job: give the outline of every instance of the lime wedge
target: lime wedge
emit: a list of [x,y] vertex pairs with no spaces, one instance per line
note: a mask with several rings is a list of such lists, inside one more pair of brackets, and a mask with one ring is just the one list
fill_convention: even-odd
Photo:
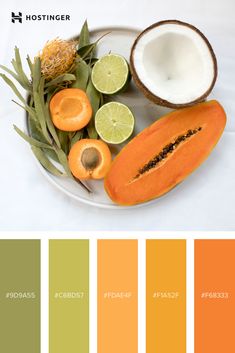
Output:
[[114,54],[108,54],[99,59],[93,67],[91,76],[92,82],[96,89],[100,92],[104,94],[110,94],[108,95],[114,94],[118,92],[123,89],[127,82],[129,78],[129,67],[127,62],[124,57]]
[[97,112],[95,116],[95,124],[96,130],[99,135],[101,139],[108,143],[115,144],[119,144],[125,141],[130,137],[132,133],[134,128],[134,124],[135,120],[133,115],[129,108],[125,105],[117,102],[111,102],[102,106]]

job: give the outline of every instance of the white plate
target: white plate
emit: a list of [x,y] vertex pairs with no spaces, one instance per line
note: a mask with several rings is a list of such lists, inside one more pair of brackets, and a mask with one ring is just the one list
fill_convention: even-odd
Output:
[[[79,201],[93,206],[105,208],[127,208],[116,205],[110,200],[105,191],[103,185],[103,181],[90,181],[86,183],[93,191],[90,195],[73,180],[56,177],[51,174],[44,169],[38,161],[38,166],[45,177],[55,186],[60,190],[69,196]],[[142,93],[136,88],[132,79],[130,87],[124,94],[116,95],[112,99],[123,103],[129,106],[136,118],[134,135],[152,123],[159,117],[170,111],[170,109],[158,106],[152,103],[144,97]],[[91,37],[93,41],[100,37],[106,33],[111,32],[99,42],[97,50],[97,57],[99,57],[110,52],[117,53],[124,56],[129,62],[130,49],[135,39],[141,31],[132,28],[112,27],[96,29],[91,32]],[[149,204],[156,201],[155,200],[139,205],[132,207],[136,207]],[[114,154],[118,152],[118,148],[111,147]],[[123,146],[119,146],[120,150]]]

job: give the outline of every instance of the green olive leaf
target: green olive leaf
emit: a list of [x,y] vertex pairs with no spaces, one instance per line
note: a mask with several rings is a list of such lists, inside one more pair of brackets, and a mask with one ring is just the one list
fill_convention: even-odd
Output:
[[49,103],[53,95],[61,89],[57,86],[56,88],[54,87],[48,87],[46,95],[46,99],[47,103]]
[[41,142],[30,136],[29,136],[26,134],[16,126],[14,124],[13,126],[14,128],[17,133],[26,141],[32,146],[40,147],[42,148],[53,149],[53,147],[51,145]]
[[32,145],[32,150],[35,156],[43,167],[49,172],[54,175],[59,177],[66,176],[65,174],[60,171],[60,170],[56,168],[52,162],[51,162],[43,151],[43,150],[37,147],[33,146]]
[[90,77],[87,87],[86,92],[91,104],[93,111],[93,116],[94,116],[99,108],[100,100],[100,94],[96,89],[93,84],[91,79]]
[[86,92],[92,107],[93,115],[92,113],[92,118],[89,123],[87,127],[88,136],[93,139],[97,139],[98,135],[95,128],[95,123],[94,121],[96,112],[98,111],[100,104],[101,95],[100,94],[96,89],[93,84],[91,79],[90,77],[88,84]]
[[59,130],[57,130],[58,140],[59,138],[61,148],[65,153],[67,156],[70,148],[70,140],[68,132]]
[[100,93],[100,108],[104,103],[104,95]]
[[97,58],[91,58],[89,62],[89,64],[92,68],[95,64],[99,59]]
[[88,44],[82,47],[77,50],[78,55],[84,60],[92,60],[92,56],[94,55],[95,49],[99,41],[104,37],[110,33],[111,32],[107,32],[95,41],[94,43]]
[[84,134],[84,130],[83,129],[78,131],[77,131],[75,135],[72,137],[71,142],[71,147],[77,142],[82,139]]
[[48,102],[46,102],[44,106],[46,121],[47,126],[54,140],[58,147],[62,146],[60,144],[60,143],[55,127],[51,119],[51,118],[49,110]]
[[42,105],[41,98],[38,92],[34,92],[34,101],[36,114],[42,130],[44,136],[49,143],[51,143],[51,139],[48,133],[47,127],[46,120],[44,112],[44,106]]
[[46,128],[47,127],[55,142],[60,149],[60,142],[58,138],[56,130],[54,125],[52,122],[49,110],[49,106],[48,102],[45,102],[44,94],[45,78],[43,77],[41,77],[40,82],[38,87],[40,100],[41,101],[41,105],[44,115],[43,113],[46,124]]
[[45,87],[48,87],[55,86],[64,82],[73,81],[77,80],[76,79],[76,76],[72,74],[66,73],[68,74],[63,74],[50,81],[45,84]]
[[47,157],[48,157],[54,161],[58,163],[60,163],[57,155],[54,150],[48,149],[42,149]]
[[86,89],[89,76],[89,66],[82,60],[80,60],[77,64],[77,66],[75,72],[76,79],[71,86],[72,87],[81,89],[85,91]]
[[40,85],[41,75],[41,61],[39,57],[36,57],[33,65],[33,92],[38,91],[39,83]]
[[[47,140],[46,140],[44,135],[43,135],[41,127],[37,119],[36,120],[31,118],[30,113],[27,118],[29,135],[40,142],[47,143]],[[54,161],[59,162],[57,155],[54,150],[48,149],[43,149],[44,153],[49,157],[54,160]]]
[[44,94],[45,78],[43,77],[41,77],[39,83],[38,88],[38,92],[42,100],[42,103],[44,103]]
[[87,124],[87,129],[88,135],[90,139],[97,139],[98,137],[98,136],[95,126],[94,119],[91,119],[88,125]]
[[29,136],[30,136],[39,141],[44,143],[48,143],[47,142],[43,134],[40,126],[38,122],[33,119],[28,115],[27,118],[27,128]]
[[19,100],[25,104],[25,100],[19,91],[16,87],[14,83],[4,74],[1,74],[0,72],[0,78],[1,76],[3,80],[4,80],[6,84],[8,84],[18,98]]
[[97,43],[95,42],[96,43],[89,44],[79,49],[78,50],[77,52],[80,57],[84,60],[88,58],[93,52],[96,47]]
[[64,169],[68,177],[73,178],[73,177],[70,170],[68,163],[68,161],[67,156],[63,150],[59,148],[55,148],[55,151],[58,157],[59,162],[60,162]]
[[28,63],[29,68],[31,73],[31,78],[33,75],[33,64],[29,56],[28,54],[26,59]]
[[[29,135],[35,139],[41,142],[45,143],[47,142],[45,139],[45,138],[37,121],[34,120],[29,117],[28,118],[28,127]],[[54,160],[54,161],[59,162],[58,158],[54,150],[50,149],[43,149],[44,153],[49,157]]]
[[31,85],[30,84],[29,80],[27,76],[24,72],[22,65],[22,63],[20,55],[19,48],[17,47],[15,47],[15,69],[17,69],[16,71],[26,86],[30,88]]
[[4,65],[0,65],[0,68],[5,71],[13,77],[24,89],[28,90],[28,86],[26,85],[25,84],[16,73],[9,69],[5,66]]
[[17,65],[15,59],[13,59],[12,58],[11,63],[16,73],[18,74],[18,70]]
[[79,49],[89,44],[90,44],[90,36],[88,26],[87,20],[86,20],[83,25],[80,33],[79,40]]
[[37,118],[35,110],[31,107],[26,104],[26,103],[25,101],[25,105],[22,105],[14,100],[11,101],[20,107],[28,113],[30,117],[36,121],[37,121]]
[[[44,109],[44,101],[43,103],[44,98],[44,96],[42,100],[42,93],[44,82],[44,78],[41,77],[41,65],[40,58],[37,57],[33,65],[33,96],[36,114],[41,127],[43,133],[45,137],[48,142],[52,142],[49,135],[47,129],[46,119]],[[41,92],[41,96],[39,92],[39,90]]]
[[24,78],[20,72],[19,73],[18,68],[15,60],[13,58],[11,62],[15,70],[16,74],[18,78],[17,80],[25,90],[30,91],[31,91],[31,87],[32,88],[30,83],[26,83],[24,80]]
[[29,107],[33,107],[34,101],[33,100],[33,96],[34,95],[30,94],[27,99],[27,105],[28,103]]

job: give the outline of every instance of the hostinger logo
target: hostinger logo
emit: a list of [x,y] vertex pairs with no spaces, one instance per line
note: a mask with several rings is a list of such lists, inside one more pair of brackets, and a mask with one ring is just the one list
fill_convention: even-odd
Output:
[[22,23],[22,13],[20,12],[19,11],[17,15],[15,12],[11,12],[11,19],[12,23],[15,23],[17,21],[20,23]]
[[59,13],[53,14],[24,14],[24,16],[22,12],[11,12],[11,22],[13,23],[17,23],[15,22],[21,23],[24,21],[34,21],[32,22],[39,21],[69,21],[71,20],[70,15],[66,14],[57,14]]

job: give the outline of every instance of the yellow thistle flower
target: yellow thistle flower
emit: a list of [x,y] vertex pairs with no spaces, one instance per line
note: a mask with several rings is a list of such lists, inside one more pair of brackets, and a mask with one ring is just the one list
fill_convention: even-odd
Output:
[[41,71],[43,75],[47,81],[51,80],[60,75],[68,71],[71,67],[75,60],[76,56],[76,52],[77,42],[72,40],[68,41],[59,38],[55,39],[47,42],[43,49],[39,54],[41,61]]

